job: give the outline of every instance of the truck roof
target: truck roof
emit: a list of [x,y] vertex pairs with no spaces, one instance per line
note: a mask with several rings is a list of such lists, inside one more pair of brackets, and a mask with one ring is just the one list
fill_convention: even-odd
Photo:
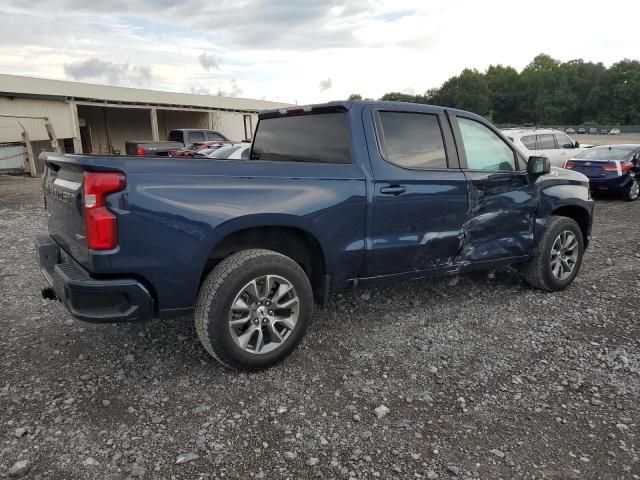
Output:
[[357,100],[353,101],[333,101],[324,103],[304,105],[298,105],[285,108],[264,110],[259,113],[259,119],[273,118],[276,117],[301,115],[313,113],[322,113],[348,111],[356,105],[361,105],[372,106],[378,108],[386,108],[393,109],[399,106],[410,107],[414,110],[429,113],[442,113],[446,111],[453,113],[463,113],[481,119],[483,118],[473,113],[457,109],[427,104],[389,101],[363,100]]

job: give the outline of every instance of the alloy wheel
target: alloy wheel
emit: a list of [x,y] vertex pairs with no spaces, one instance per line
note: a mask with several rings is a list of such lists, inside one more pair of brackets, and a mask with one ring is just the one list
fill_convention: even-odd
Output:
[[295,328],[298,321],[300,309],[299,299],[293,284],[284,277],[276,275],[265,275],[256,278],[247,283],[236,295],[232,303],[229,315],[229,331],[236,345],[246,352],[254,354],[265,354],[275,350],[284,344]]
[[552,274],[559,280],[565,280],[570,277],[576,267],[578,259],[579,249],[578,241],[574,233],[566,229],[558,235],[553,244],[551,251],[551,259],[550,261]]
[[629,191],[629,200],[633,200],[637,199],[640,194],[640,183],[638,180],[634,179]]

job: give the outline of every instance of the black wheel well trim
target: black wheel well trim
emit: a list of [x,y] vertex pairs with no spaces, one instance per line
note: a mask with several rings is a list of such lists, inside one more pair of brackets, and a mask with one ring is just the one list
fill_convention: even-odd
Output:
[[584,243],[586,248],[589,241],[589,237],[591,229],[591,215],[587,209],[581,206],[571,204],[567,204],[558,207],[551,212],[549,216],[564,216],[573,219],[578,225],[582,233]]
[[268,225],[266,226],[255,226],[239,229],[228,233],[215,244],[207,257],[200,281],[201,284],[208,274],[219,262],[238,251],[256,248],[271,250],[286,256],[298,263],[307,275],[314,291],[318,293],[318,299],[326,298],[325,290],[329,288],[329,282],[326,270],[326,258],[321,245],[317,238],[306,230],[296,227],[281,225]]

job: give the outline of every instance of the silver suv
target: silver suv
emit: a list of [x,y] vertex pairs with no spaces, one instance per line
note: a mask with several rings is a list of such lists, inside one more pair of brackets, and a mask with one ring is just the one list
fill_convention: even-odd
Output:
[[587,148],[587,146],[581,146],[578,141],[573,141],[567,134],[561,131],[552,129],[536,129],[532,128],[528,129],[504,129],[502,131],[527,158],[530,156],[541,156],[549,158],[551,165],[558,167],[564,167],[566,161],[570,159]]

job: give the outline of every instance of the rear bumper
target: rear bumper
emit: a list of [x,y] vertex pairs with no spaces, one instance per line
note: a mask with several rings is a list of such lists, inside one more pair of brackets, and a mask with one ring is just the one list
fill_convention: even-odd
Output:
[[86,270],[76,262],[49,236],[37,236],[35,240],[39,267],[43,275],[55,292],[56,296],[65,306],[73,317],[83,321],[108,323],[141,321],[150,320],[153,316],[153,300],[151,294],[139,281],[132,279],[115,279],[101,280],[92,278]]
[[602,179],[598,178],[589,178],[589,183],[591,190],[596,191],[608,191],[615,192],[624,191],[629,188],[632,182],[632,177],[629,175],[623,175],[610,178],[606,178]]

